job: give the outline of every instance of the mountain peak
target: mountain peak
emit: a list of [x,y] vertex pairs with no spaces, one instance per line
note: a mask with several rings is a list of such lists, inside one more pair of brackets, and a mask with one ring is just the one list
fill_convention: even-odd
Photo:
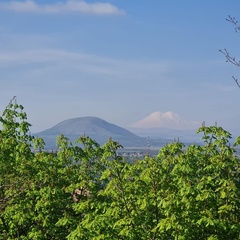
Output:
[[172,119],[179,118],[179,116],[175,113],[171,111],[168,111],[164,113],[160,112],[154,112],[149,115],[148,118],[154,119],[156,120],[167,119],[171,120]]
[[194,129],[200,126],[200,123],[195,121],[187,120],[179,116],[178,114],[171,111],[163,112],[157,112],[157,111],[150,114],[145,118],[131,125],[131,127],[138,128],[149,128],[147,129],[154,128],[166,128],[180,130]]

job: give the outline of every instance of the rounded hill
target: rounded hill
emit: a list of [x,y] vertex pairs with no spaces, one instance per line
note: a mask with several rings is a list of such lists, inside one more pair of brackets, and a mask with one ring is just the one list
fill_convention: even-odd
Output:
[[95,117],[88,116],[86,117],[81,117],[69,119],[61,122],[49,129],[42,131],[41,134],[48,135],[56,135],[60,134],[69,135],[84,135],[82,134],[91,135],[97,135],[113,137],[119,136],[124,137],[129,137],[133,138],[138,137],[138,136],[123,128],[99,118]]
[[47,147],[53,148],[56,146],[55,142],[58,135],[62,134],[69,138],[73,142],[78,138],[84,135],[89,136],[100,144],[105,144],[111,137],[115,141],[117,141],[125,147],[130,146],[146,146],[146,139],[138,136],[135,134],[121,127],[106,121],[97,117],[86,116],[88,117],[79,117],[70,119],[63,121],[48,129],[33,135],[43,138],[45,142]]

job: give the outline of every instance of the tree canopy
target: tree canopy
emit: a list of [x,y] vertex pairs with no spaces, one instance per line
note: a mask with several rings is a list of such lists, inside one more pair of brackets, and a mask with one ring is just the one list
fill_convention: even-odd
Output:
[[102,146],[92,139],[86,136],[80,136],[76,143],[72,143],[65,136],[61,135],[55,140],[58,147],[58,152],[48,152],[44,150],[45,145],[43,139],[32,137],[29,133],[29,124],[23,106],[11,101],[0,118],[2,125],[0,132],[0,239],[69,239],[95,240],[106,239],[112,240],[161,239],[183,239],[187,240],[206,239],[240,239],[240,161],[235,148],[240,144],[240,138],[237,138],[233,146],[230,142],[231,134],[220,127],[214,126],[203,126],[197,131],[203,133],[203,145],[194,144],[187,146],[180,142],[175,142],[167,145],[160,150],[157,156],[152,157],[147,155],[143,160],[138,160],[133,164],[126,161],[123,157],[119,156],[117,150],[123,146],[111,139]]

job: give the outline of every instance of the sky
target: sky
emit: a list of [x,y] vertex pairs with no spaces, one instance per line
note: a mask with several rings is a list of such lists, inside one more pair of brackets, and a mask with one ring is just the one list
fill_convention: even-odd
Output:
[[2,112],[13,96],[17,96],[17,102],[23,105],[32,126],[32,132],[38,132],[47,129],[64,120],[76,117],[95,116],[123,127],[127,127],[156,111],[163,112],[171,111],[186,119],[200,122],[205,121],[207,125],[212,125],[216,122],[227,129],[239,127],[240,117],[240,90],[232,78],[240,76],[239,68],[225,61],[224,55],[218,50],[226,48],[232,56],[240,57],[240,33],[235,33],[234,28],[226,19],[229,14],[239,20],[240,0],[203,0],[199,1],[159,0],[41,0],[0,0],[0,111]]

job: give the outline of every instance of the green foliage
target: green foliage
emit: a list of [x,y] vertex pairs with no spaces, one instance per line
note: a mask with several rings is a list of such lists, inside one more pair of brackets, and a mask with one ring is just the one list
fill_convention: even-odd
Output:
[[130,240],[141,239],[187,239],[240,239],[240,162],[235,149],[240,143],[240,136],[232,147],[230,143],[231,134],[220,127],[213,126],[201,128],[197,131],[202,133],[204,145],[195,145],[185,146],[177,141],[162,148],[156,157],[148,156],[131,164],[117,154],[118,149],[123,147],[111,139],[102,146],[87,136],[81,136],[73,145],[66,136],[60,135],[56,141],[58,149],[55,153],[44,151],[45,144],[43,139],[30,137],[29,132],[30,125],[27,121],[27,116],[22,106],[11,101],[0,118],[2,125],[0,132],[0,239],[68,239],[97,240],[106,239],[113,240],[126,239]]

